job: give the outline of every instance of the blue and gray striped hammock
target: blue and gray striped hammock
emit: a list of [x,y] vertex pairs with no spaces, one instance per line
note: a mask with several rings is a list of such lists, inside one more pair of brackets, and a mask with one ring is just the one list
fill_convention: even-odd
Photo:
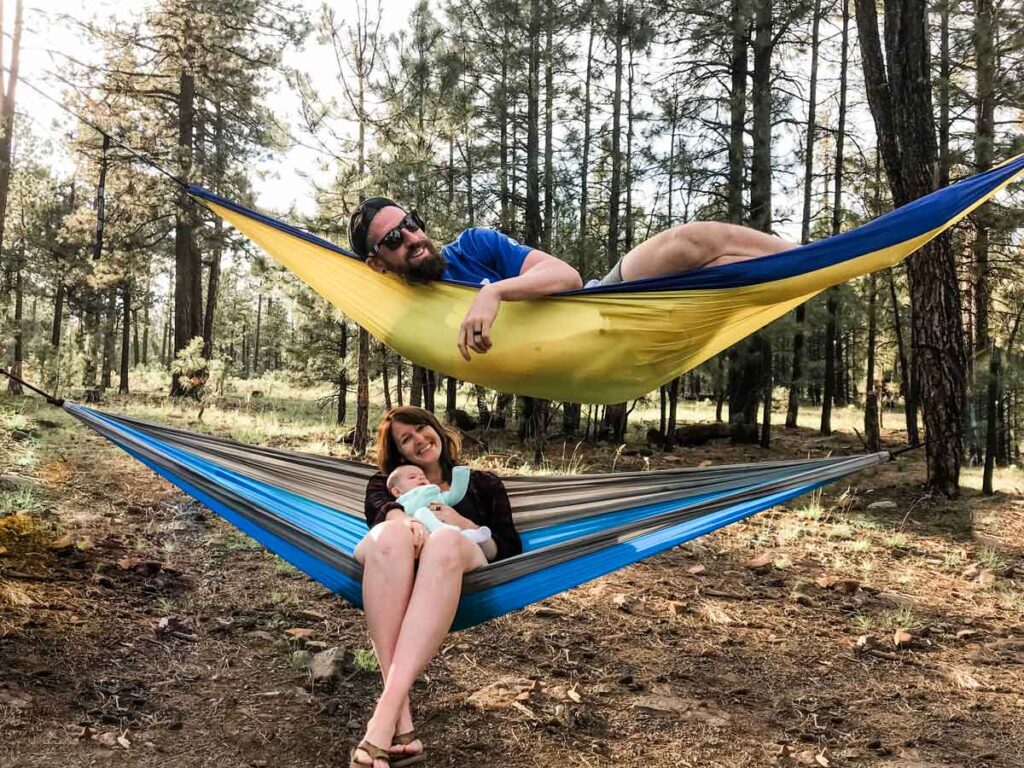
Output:
[[[853,473],[888,460],[888,452],[856,456],[606,474],[504,478],[525,552],[467,574],[453,629],[466,628],[534,603],[789,500]],[[367,530],[362,511],[366,483],[376,468],[355,462],[257,446],[93,410],[73,403],[63,403],[65,410],[300,570],[355,605],[361,606],[361,569],[352,552]]]

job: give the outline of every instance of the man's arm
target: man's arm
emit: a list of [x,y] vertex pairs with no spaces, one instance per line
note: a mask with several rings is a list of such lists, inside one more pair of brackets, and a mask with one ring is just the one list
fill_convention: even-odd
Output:
[[582,287],[582,280],[576,269],[560,259],[540,250],[535,249],[528,252],[518,276],[486,285],[480,290],[464,319],[459,331],[458,344],[461,354],[466,360],[470,360],[469,349],[484,354],[491,346],[490,330],[499,310],[501,301],[518,301],[539,298],[563,291],[574,290]]

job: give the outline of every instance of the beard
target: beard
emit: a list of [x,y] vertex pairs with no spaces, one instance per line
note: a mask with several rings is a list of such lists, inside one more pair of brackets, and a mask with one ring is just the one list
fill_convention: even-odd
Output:
[[407,268],[404,276],[408,282],[415,284],[421,284],[441,279],[448,265],[447,261],[433,241],[427,239],[423,243],[427,253],[415,263],[407,263]]

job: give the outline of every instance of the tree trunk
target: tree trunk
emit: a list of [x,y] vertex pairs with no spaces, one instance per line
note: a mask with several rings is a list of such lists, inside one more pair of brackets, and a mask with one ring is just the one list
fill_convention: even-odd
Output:
[[541,249],[549,254],[552,250],[553,212],[555,192],[553,161],[553,115],[554,81],[553,50],[554,16],[553,0],[545,0],[545,51],[544,58],[545,80],[545,131],[544,154],[544,214],[541,241]]
[[[176,208],[175,249],[174,332],[173,357],[188,345],[192,338],[202,335],[203,322],[202,299],[202,266],[194,239],[195,207],[184,188],[179,192]],[[193,145],[195,88],[194,75],[189,71],[191,54],[190,25],[185,23],[186,67],[179,76],[178,113],[178,154],[180,178],[186,179],[191,175]],[[186,395],[187,391],[178,380],[178,374],[173,375],[170,395],[175,396]]]
[[117,322],[117,288],[113,286],[108,289],[103,340],[103,349],[100,388],[105,389],[112,386],[112,370],[115,351],[115,333]]
[[450,424],[455,422],[455,412],[457,408],[457,387],[458,381],[455,377],[449,376],[446,379],[446,418]]
[[511,46],[510,35],[510,25],[506,25],[503,29],[503,40],[501,48],[501,77],[497,100],[497,120],[499,127],[499,186],[500,208],[500,229],[506,233],[512,230],[509,176],[509,138],[508,134],[509,116],[509,105],[508,100],[509,82],[508,71]]
[[[820,33],[821,0],[815,0],[812,22],[811,61],[808,104],[808,121],[804,147],[805,157],[803,202],[801,232],[801,243],[805,244],[810,242],[811,207],[814,170],[814,150],[816,135],[816,119],[818,58]],[[788,394],[787,415],[785,425],[787,429],[797,428],[800,392],[802,387],[805,334],[804,326],[806,311],[805,305],[801,304],[795,311],[796,330],[793,337],[792,350],[792,372]]]
[[827,318],[825,340],[825,365],[821,415],[819,431],[823,435],[832,435],[831,418],[832,408],[836,392],[836,364],[837,312],[837,289],[834,287],[827,290]]
[[386,410],[392,410],[393,404],[389,382],[389,375],[388,358],[389,354],[386,346],[381,345],[381,362],[382,384],[385,407]]
[[410,392],[409,401],[410,405],[417,407],[422,407],[423,403],[422,397],[424,388],[425,372],[423,368],[414,364],[412,368],[412,374],[410,378]]
[[203,329],[204,349],[203,356],[208,360],[213,358],[213,331],[221,273],[221,259],[224,235],[223,222],[219,217],[215,217],[213,226],[214,230],[210,255],[210,267],[208,279]]
[[365,454],[369,439],[368,423],[369,417],[369,381],[368,372],[369,350],[369,333],[364,329],[360,327],[358,338],[358,355],[356,421],[353,443],[353,452],[358,456]]
[[150,289],[151,282],[149,274],[147,274],[146,286],[142,311],[143,317],[143,328],[141,350],[141,362],[144,367],[148,364],[148,355],[150,339],[151,294]]
[[593,48],[595,37],[595,22],[591,19],[588,39],[587,62],[585,81],[584,102],[584,128],[582,144],[582,158],[580,168],[581,177],[580,188],[579,228],[578,250],[580,270],[584,275],[588,274],[588,255],[587,220],[589,200],[589,184],[588,180],[590,147],[591,141],[591,86],[593,74]]
[[772,37],[773,16],[772,11],[772,0],[756,0],[755,11],[755,37],[753,47],[753,67],[751,101],[752,105],[753,147],[751,162],[750,221],[752,227],[766,233],[771,232],[772,218],[771,183],[772,179],[771,158],[771,59],[773,46]]
[[743,224],[744,146],[747,70],[747,53],[749,38],[747,23],[747,0],[731,0],[732,54],[731,66],[730,115],[730,136],[728,158],[728,218],[731,223]]
[[632,200],[633,182],[633,126],[634,114],[633,110],[634,88],[634,48],[632,36],[628,36],[627,88],[626,109],[626,150],[624,167],[625,191],[624,219],[625,239],[622,249],[622,253],[627,253],[633,248],[634,240],[634,221]]
[[878,397],[875,387],[875,355],[877,328],[877,273],[870,273],[869,283],[867,358],[865,408],[865,441],[870,451],[880,451],[880,431]]
[[729,351],[728,384],[729,421],[734,431],[734,439],[738,442],[754,443],[759,441],[758,426],[758,408],[766,377],[763,365],[762,344],[762,336],[758,333],[735,344]]
[[908,437],[908,444],[915,447],[920,444],[920,440],[917,425],[917,410],[916,391],[912,381],[914,369],[908,359],[899,309],[899,305],[892,268],[885,270],[888,278],[893,314],[893,328],[897,343],[897,348],[900,376],[900,386],[904,401],[904,407]]
[[[347,417],[347,399],[349,380],[346,363],[348,344],[348,328],[344,320],[339,320],[338,324],[340,333],[338,346],[339,368],[337,379],[338,397],[337,421],[339,425],[344,423]],[[385,370],[384,385],[387,399],[387,390],[386,367]]]
[[336,384],[337,390],[337,395],[336,424],[343,425],[347,417],[347,399],[349,383],[347,370],[343,365],[339,370]]
[[132,363],[135,367],[139,366],[141,358],[141,346],[139,330],[138,309],[133,307],[131,313],[132,341]]
[[773,372],[772,345],[767,336],[762,335],[762,364],[764,369],[763,376],[763,415],[760,442],[761,447],[770,449],[771,437],[771,421],[773,397]]
[[132,291],[130,278],[126,278],[122,284],[122,329],[121,350],[119,372],[119,384],[118,393],[125,394],[129,393],[129,374],[130,332],[132,309]]
[[[14,284],[15,290],[14,337],[13,357],[10,368],[12,374],[20,378],[22,373],[24,354],[23,300],[24,290],[23,278],[24,262],[24,241],[19,248],[16,264]],[[7,392],[11,395],[20,395],[24,392],[21,384],[13,379],[8,378]]]
[[481,429],[485,430],[489,428],[491,419],[490,411],[486,400],[485,389],[479,385],[474,385],[474,393],[478,409],[478,417]]
[[[619,258],[621,187],[621,130],[624,30],[624,17],[623,0],[618,0],[613,25],[613,36],[615,48],[614,87],[613,93],[611,149],[610,161],[611,165],[609,203],[609,214],[606,247],[606,262],[608,270],[614,267]],[[606,406],[603,426],[606,430],[610,430],[613,440],[621,443],[626,433],[626,403],[619,403]]]
[[[820,429],[822,435],[832,434],[831,419],[832,406],[838,400],[843,401],[842,387],[838,385],[842,378],[842,367],[839,359],[841,348],[839,341],[839,313],[840,295],[838,285],[828,289],[827,298],[828,320],[826,330],[825,369],[825,382]],[[836,134],[836,146],[831,231],[834,236],[842,230],[843,213],[842,202],[844,170],[844,149],[846,114],[846,87],[848,64],[849,0],[842,0],[843,5],[841,42],[840,93],[839,113]]]
[[[992,0],[975,0],[974,44],[976,60],[976,122],[974,140],[975,172],[980,173],[990,170],[992,166],[994,135],[995,68],[995,54]],[[974,211],[975,237],[973,245],[974,266],[975,332],[975,351],[985,350],[989,345],[989,315],[990,301],[989,250],[990,230],[993,223],[993,207],[988,205],[983,205]]]
[[1000,378],[1001,370],[1000,351],[998,347],[992,347],[990,355],[989,380],[988,384],[986,446],[983,479],[983,493],[987,495],[994,494],[993,477],[995,462],[998,450],[997,409],[1000,396]]
[[951,121],[950,116],[950,57],[949,34],[949,7],[951,0],[939,0],[938,5],[940,16],[939,90],[938,96],[939,104],[938,130],[939,134],[939,156],[938,183],[940,187],[948,186],[950,177],[950,158],[949,135]]
[[621,153],[620,149],[623,53],[623,0],[618,0],[616,13],[613,24],[613,34],[615,49],[614,88],[613,93],[612,116],[611,151],[610,161],[611,167],[608,212],[609,217],[606,245],[606,267],[611,270],[619,259],[619,237],[621,178]]
[[[926,18],[927,8],[924,0],[886,0],[885,32],[888,61],[883,63],[874,0],[857,0],[857,20],[868,98],[895,203],[899,206],[936,189],[938,157],[932,108]],[[949,236],[941,235],[908,259],[916,370],[915,380],[920,383],[926,429],[931,439],[926,443],[929,487],[948,496],[957,496],[962,450],[966,360],[960,311],[960,291]]]
[[255,334],[253,345],[253,375],[258,378],[260,374],[260,361],[263,303],[263,295],[261,291],[258,295],[258,304]]
[[[12,49],[7,79],[5,84],[0,72],[0,126],[3,132],[0,138],[0,248],[4,241],[6,216],[12,170],[12,156],[15,110],[15,96],[20,64],[20,49],[23,25],[23,0],[17,0],[15,12],[15,26],[12,41]],[[2,31],[2,11],[0,11],[0,31]]]
[[[755,38],[753,47],[752,100],[753,149],[751,163],[750,225],[764,232],[770,232],[772,223],[771,112],[771,85],[772,29],[773,25],[772,0],[757,0],[755,7]],[[743,343],[735,345],[729,358],[730,392],[730,421],[736,431],[738,441],[770,443],[770,427],[771,345],[764,333],[758,333]],[[767,409],[760,439],[758,433],[758,405],[763,399]]]
[[396,355],[396,364],[395,368],[396,376],[396,393],[397,405],[400,407],[404,405],[403,377],[404,365],[402,358]]
[[59,348],[61,339],[64,303],[66,292],[63,275],[58,276],[55,291],[53,321],[52,319],[50,344],[55,349]]
[[675,434],[677,423],[677,410],[679,397],[680,377],[674,377],[669,387],[668,396],[668,416],[665,434],[666,442],[666,450],[670,451],[674,448],[675,442]]

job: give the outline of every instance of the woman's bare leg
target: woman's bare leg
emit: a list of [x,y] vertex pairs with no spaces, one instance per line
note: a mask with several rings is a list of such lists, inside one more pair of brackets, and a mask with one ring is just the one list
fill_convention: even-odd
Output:
[[621,269],[624,280],[633,280],[721,265],[777,253],[797,246],[782,239],[747,227],[717,222],[691,222],[673,227],[658,234],[635,247],[623,257]]
[[471,542],[455,530],[443,529],[432,533],[420,553],[418,570],[386,679],[384,690],[368,724],[366,737],[371,743],[380,744],[375,739],[388,740],[394,733],[410,689],[417,676],[433,657],[450,628],[461,593],[463,574],[485,564],[486,560],[479,546]]
[[[414,552],[411,532],[403,520],[384,522],[374,527],[370,535],[359,544],[354,555],[363,566],[363,601],[368,630],[379,665],[386,684],[401,626],[412,590],[414,569]],[[410,704],[407,696],[396,724],[396,732],[409,732],[413,727]],[[413,752],[421,750],[422,746],[414,742],[406,747],[405,751]],[[384,749],[390,745],[390,735],[385,743],[370,741]],[[360,758],[371,764],[368,755],[360,754]]]

